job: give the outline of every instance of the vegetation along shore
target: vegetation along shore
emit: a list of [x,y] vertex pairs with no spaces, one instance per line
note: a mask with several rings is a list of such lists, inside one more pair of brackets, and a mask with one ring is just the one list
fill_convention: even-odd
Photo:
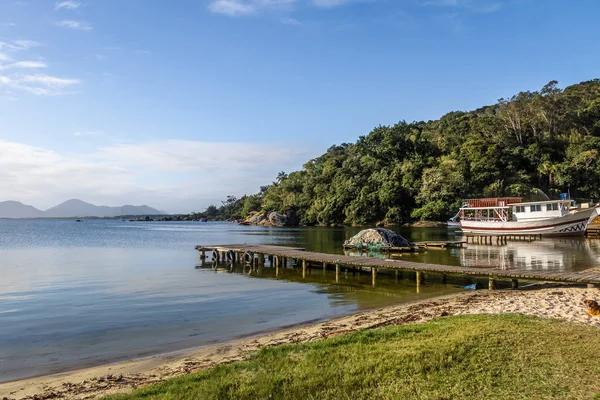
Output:
[[403,224],[420,220],[444,221],[456,213],[464,198],[507,196],[530,196],[532,188],[539,188],[553,197],[568,189],[574,199],[600,199],[600,80],[595,79],[559,89],[557,81],[550,82],[539,91],[519,93],[508,99],[501,99],[495,104],[466,112],[460,111],[450,112],[438,120],[428,121],[400,122],[392,126],[379,126],[355,142],[331,146],[326,153],[305,163],[302,170],[289,173],[280,173],[272,184],[261,187],[258,193],[240,198],[229,196],[220,207],[211,206],[195,216],[226,220],[246,218],[254,214],[278,213],[284,216],[286,225],[359,225],[380,223]]
[[171,399],[204,398],[332,398],[589,398],[600,393],[600,337],[600,318],[590,316],[584,302],[588,299],[600,300],[600,290],[572,287],[549,286],[541,289],[466,293],[360,313],[315,324],[237,340],[222,344],[51,376],[0,384],[0,395],[8,399],[88,399],[110,394],[114,400],[149,398]]

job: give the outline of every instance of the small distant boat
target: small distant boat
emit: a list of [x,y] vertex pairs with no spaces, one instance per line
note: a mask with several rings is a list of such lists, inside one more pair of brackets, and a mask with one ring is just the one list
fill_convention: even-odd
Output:
[[523,202],[522,198],[514,197],[473,199],[465,200],[458,214],[461,228],[465,234],[483,235],[530,235],[553,236],[583,236],[589,223],[598,216],[598,206],[590,205],[576,206],[575,202],[563,194],[560,200],[549,200],[529,202]]
[[77,219],[76,222],[84,222],[80,219]]
[[201,217],[200,222],[208,222],[207,218],[202,218]]

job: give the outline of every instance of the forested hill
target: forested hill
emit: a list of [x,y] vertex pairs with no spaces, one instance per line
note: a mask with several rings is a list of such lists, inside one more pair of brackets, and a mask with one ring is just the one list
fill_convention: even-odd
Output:
[[356,143],[331,146],[325,154],[307,162],[302,170],[288,174],[280,173],[275,182],[262,188],[258,194],[239,199],[231,198],[218,210],[224,216],[246,215],[251,211],[277,211],[297,215],[301,224],[365,224],[377,222],[402,223],[420,219],[445,220],[456,213],[462,199],[484,196],[528,196],[534,188],[540,188],[553,198],[568,190],[574,198],[600,199],[600,80],[596,79],[560,89],[554,80],[537,92],[521,92],[509,99],[500,99],[496,104],[468,112],[450,112],[438,120],[426,122],[400,122],[393,126],[378,126],[367,135],[359,137]]

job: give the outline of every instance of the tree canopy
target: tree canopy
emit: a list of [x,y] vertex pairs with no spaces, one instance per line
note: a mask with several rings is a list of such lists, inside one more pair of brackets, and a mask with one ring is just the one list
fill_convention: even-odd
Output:
[[289,173],[280,172],[271,185],[261,187],[260,193],[224,203],[219,211],[225,214],[245,216],[252,212],[278,211],[284,213],[293,210],[304,225],[367,224],[382,221],[392,224],[400,224],[419,219],[445,220],[455,214],[464,198],[509,195],[527,196],[533,188],[538,188],[553,196],[569,190],[573,197],[600,199],[600,80],[595,79],[560,89],[556,81],[551,81],[539,91],[519,93],[508,99],[500,99],[496,104],[468,112],[451,112],[434,121],[409,123],[401,121],[392,126],[378,126],[352,144],[345,143],[330,147],[325,154],[307,162],[301,170]]

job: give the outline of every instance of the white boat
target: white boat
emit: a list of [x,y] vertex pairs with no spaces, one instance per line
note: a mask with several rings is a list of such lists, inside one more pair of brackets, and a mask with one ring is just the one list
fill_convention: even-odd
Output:
[[460,227],[465,234],[478,235],[531,235],[554,236],[583,236],[588,225],[598,214],[598,206],[576,207],[574,201],[570,199],[553,200],[530,202],[522,202],[522,198],[510,197],[493,198],[465,200],[459,212]]

